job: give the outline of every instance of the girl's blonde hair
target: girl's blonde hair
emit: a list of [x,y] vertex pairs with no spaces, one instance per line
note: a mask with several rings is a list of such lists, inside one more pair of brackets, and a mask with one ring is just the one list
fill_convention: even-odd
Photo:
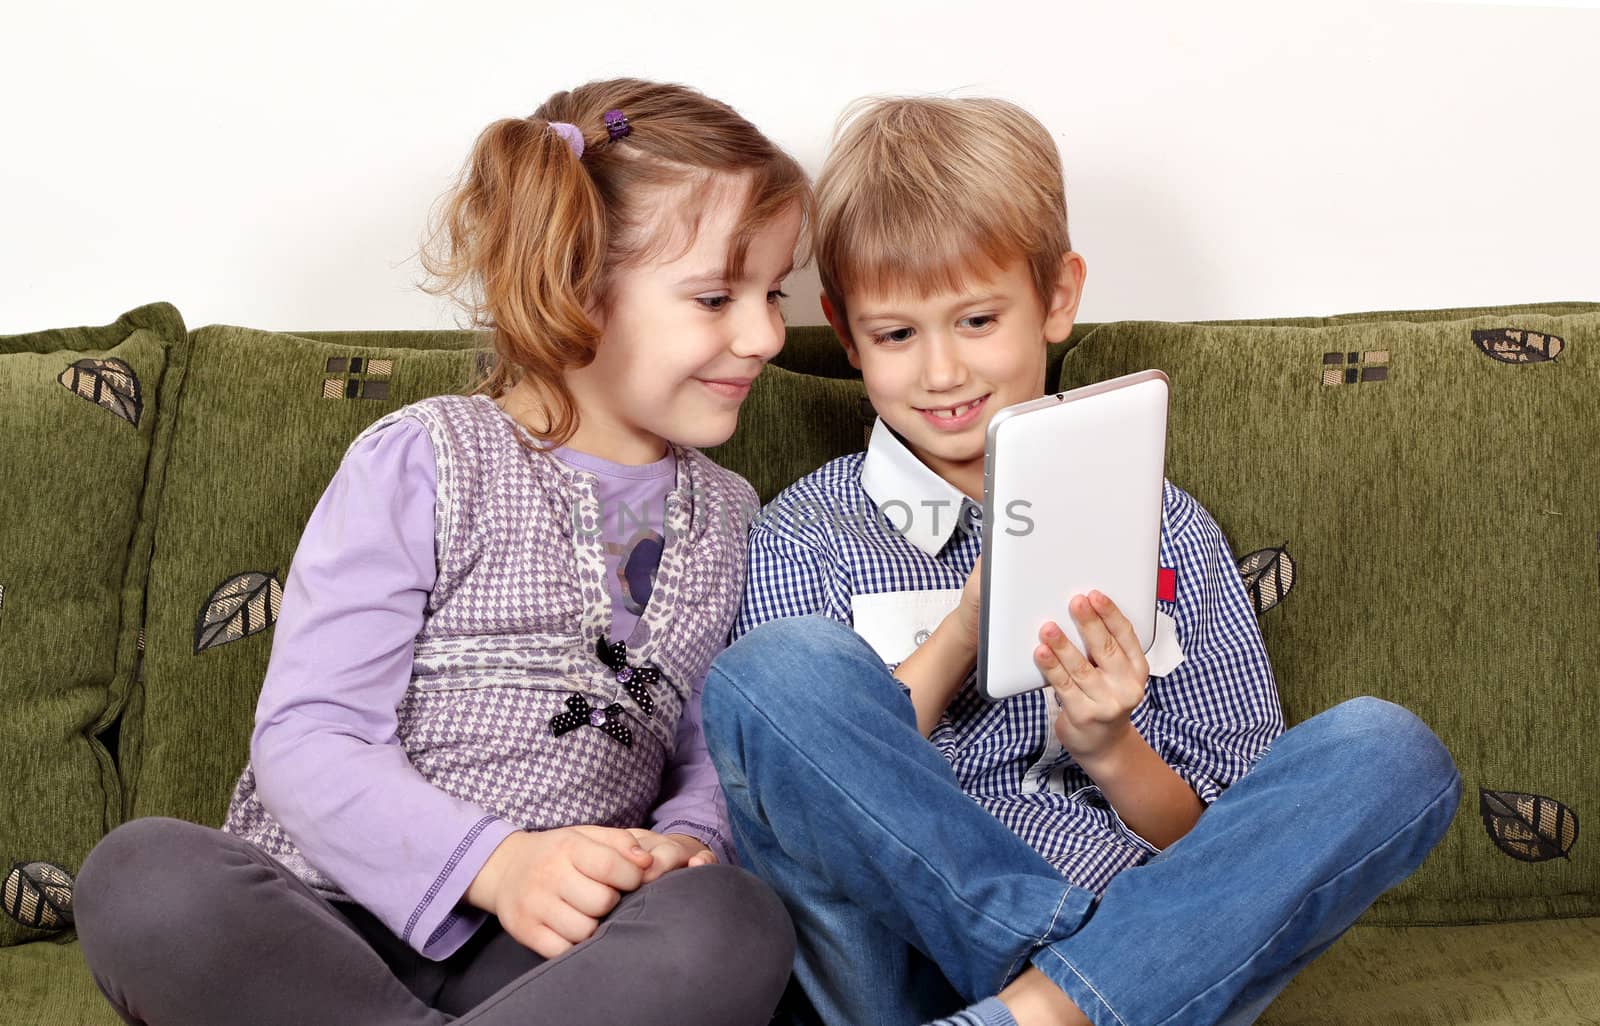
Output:
[[845,294],[853,290],[882,295],[908,291],[921,296],[962,288],[970,279],[1020,258],[1027,262],[1036,287],[1046,304],[1059,276],[1061,257],[1071,249],[1062,166],[1053,138],[1035,118],[1013,103],[993,98],[867,98],[852,105],[841,117],[832,148],[817,179],[816,256],[823,290],[840,317],[846,315]]
[[[586,310],[605,307],[610,277],[617,269],[648,258],[679,233],[662,228],[658,202],[663,188],[682,186],[702,204],[721,191],[703,188],[718,174],[746,180],[745,206],[730,243],[726,268],[729,278],[740,277],[750,241],[764,227],[798,205],[810,221],[811,189],[800,165],[730,107],[685,86],[615,78],[551,95],[530,117],[497,120],[481,132],[455,186],[444,197],[420,257],[432,280],[424,290],[453,296],[468,310],[474,326],[491,330],[495,360],[473,391],[499,397],[526,374],[541,383],[549,404],[545,441],[563,445],[578,427],[578,409],[563,374],[592,362],[601,336]],[[584,137],[581,158],[562,132],[549,127],[558,121],[575,126]],[[691,205],[680,217],[691,241],[705,210]],[[612,139],[606,118],[614,110],[626,117],[628,134]]]

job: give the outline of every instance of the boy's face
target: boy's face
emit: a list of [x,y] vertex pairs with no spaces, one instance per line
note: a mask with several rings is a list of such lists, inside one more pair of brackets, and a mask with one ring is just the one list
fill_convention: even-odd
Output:
[[1042,300],[1026,262],[1020,258],[961,289],[919,297],[907,292],[885,295],[847,292],[845,321],[823,296],[824,311],[846,348],[851,364],[861,371],[870,401],[883,421],[899,435],[923,463],[973,499],[980,501],[987,425],[996,410],[1044,395],[1046,344],[1065,340],[1071,332],[1085,271],[1082,257],[1071,251],[1063,256],[1057,287]]

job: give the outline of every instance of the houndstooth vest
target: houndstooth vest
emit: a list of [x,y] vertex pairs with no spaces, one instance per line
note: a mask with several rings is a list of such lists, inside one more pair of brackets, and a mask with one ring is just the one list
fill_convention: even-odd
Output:
[[[758,503],[749,484],[693,449],[675,447],[677,478],[665,504],[665,546],[650,599],[626,645],[626,667],[608,666],[597,653],[611,619],[594,476],[527,447],[534,440],[485,396],[439,396],[400,409],[370,426],[362,438],[404,417],[421,422],[431,438],[436,466],[435,547],[439,569],[415,643],[412,680],[397,709],[399,739],[412,764],[431,784],[527,830],[582,824],[641,826],[656,800],[682,709],[728,635],[744,580],[747,524]],[[223,829],[258,844],[313,888],[336,898],[343,893],[304,857],[258,798],[253,770],[247,763],[235,790]],[[632,668],[659,670],[655,681]]]

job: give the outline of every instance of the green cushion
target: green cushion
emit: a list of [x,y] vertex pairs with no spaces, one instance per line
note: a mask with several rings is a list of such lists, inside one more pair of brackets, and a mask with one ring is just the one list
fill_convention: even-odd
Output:
[[[1570,919],[1454,927],[1356,927],[1297,977],[1257,1021],[1260,1026],[1565,1026],[1592,1021],[1600,1004],[1600,919]],[[37,943],[0,951],[0,1023],[70,1023],[76,1026],[117,1026],[121,1022],[96,988],[76,944]]]
[[342,347],[360,349],[378,349],[395,348],[411,350],[472,350],[485,349],[489,344],[488,336],[480,332],[441,329],[437,330],[358,330],[332,331],[301,331],[286,333],[290,336],[329,343]]
[[826,325],[809,325],[805,326],[791,326],[787,329],[784,348],[772,359],[771,365],[797,373],[834,378],[860,378],[859,372],[849,364],[844,350],[832,328]]
[[1453,927],[1356,927],[1299,975],[1257,1021],[1258,1026],[1573,1026],[1600,1021],[1600,919],[1587,918]]
[[1600,303],[1575,301],[1555,302],[1425,310],[1379,311],[1336,315],[1326,319],[1325,323],[1388,321],[1403,321],[1420,322],[1461,320],[1484,316],[1518,316],[1526,314],[1564,315],[1600,312]]
[[[1298,317],[1191,322],[1206,325],[1255,325],[1315,327],[1350,321],[1414,321],[1455,320],[1483,314],[1515,314],[1527,312],[1553,314],[1600,312],[1600,303],[1560,302],[1437,310],[1385,311],[1344,314],[1327,317]],[[785,347],[772,362],[775,366],[798,373],[836,378],[860,378],[860,372],[851,367],[831,327],[826,325],[789,326]],[[1079,322],[1066,342],[1050,347],[1048,380],[1056,380],[1061,359],[1076,343],[1100,325],[1088,322]],[[328,337],[330,333],[300,333],[312,337]]]
[[[1597,544],[1600,540],[1600,416],[1600,313],[1558,317],[1530,312],[1418,323],[1362,321],[1316,328],[1196,326],[1135,322],[1103,325],[1067,355],[1060,384],[1063,389],[1148,367],[1163,368],[1173,380],[1167,474],[1212,511],[1248,572],[1293,565],[1293,587],[1272,606],[1273,575],[1255,576],[1263,608],[1260,622],[1292,723],[1353,695],[1375,694],[1412,708],[1436,730],[1455,756],[1466,783],[1464,802],[1450,833],[1420,871],[1383,899],[1368,918],[1370,923],[1456,923],[1503,917],[1600,914],[1600,864],[1593,843],[1573,845],[1573,820],[1599,815],[1600,763],[1591,752],[1600,724]],[[1541,797],[1501,799],[1491,808],[1512,856],[1496,844],[1480,815],[1480,789]],[[1555,359],[1513,364],[1514,354],[1554,353]],[[1549,837],[1543,842],[1515,824],[1528,817]],[[1506,328],[1548,336],[1505,337]]]
[[1518,315],[1526,313],[1539,313],[1553,315],[1600,312],[1600,303],[1573,301],[1422,310],[1369,311],[1334,315],[1325,317],[1306,316],[1257,319],[1230,319],[1187,322],[1205,326],[1243,326],[1322,327],[1355,322],[1392,321],[1426,322],[1460,320],[1489,315]]
[[42,941],[0,951],[0,1022],[11,1024],[37,1024],[47,1026],[121,1026],[123,1022],[96,986],[77,943],[58,943]]
[[[1324,317],[1298,317],[1190,322],[1205,325],[1322,326],[1351,321],[1415,321],[1456,320],[1483,314],[1515,314],[1527,312],[1553,314],[1600,312],[1600,303],[1558,302],[1551,303],[1431,310],[1362,312]],[[784,348],[772,361],[772,365],[798,373],[835,378],[860,378],[860,373],[850,365],[831,327],[826,325],[789,326]],[[1065,342],[1050,347],[1047,380],[1056,381],[1064,354],[1100,325],[1092,322],[1079,322]],[[310,337],[327,337],[338,333],[300,333]]]
[[[123,707],[135,665],[150,524],[141,518],[141,500],[158,490],[162,413],[181,373],[187,341],[178,312],[160,303],[132,311],[110,325],[0,337],[0,573],[0,776],[7,797],[0,804],[0,873],[14,862],[49,861],[74,874],[91,847],[120,817],[120,791],[111,756],[97,735],[112,723]],[[0,915],[0,945],[43,935]]]
[[246,760],[254,712],[273,634],[262,614],[273,614],[301,531],[350,441],[374,419],[418,398],[467,388],[473,369],[472,337],[463,333],[384,332],[336,333],[314,339],[215,325],[196,331],[188,382],[176,423],[150,575],[144,675],[126,722],[121,760],[131,816],[164,815],[220,826],[232,788]]

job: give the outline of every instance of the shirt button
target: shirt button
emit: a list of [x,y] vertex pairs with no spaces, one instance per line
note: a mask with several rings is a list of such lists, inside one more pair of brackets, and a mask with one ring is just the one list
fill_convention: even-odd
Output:
[[971,535],[981,535],[983,530],[983,508],[969,500],[965,500],[960,513],[960,522],[964,533]]

